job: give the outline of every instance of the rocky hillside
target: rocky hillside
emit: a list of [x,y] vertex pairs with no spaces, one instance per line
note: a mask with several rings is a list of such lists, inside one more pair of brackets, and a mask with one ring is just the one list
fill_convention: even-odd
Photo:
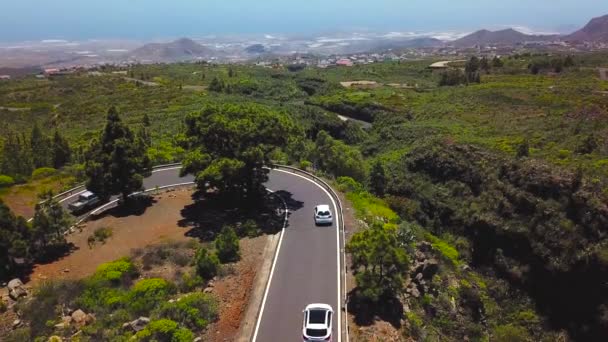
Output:
[[175,41],[167,43],[151,43],[143,46],[132,51],[128,54],[130,58],[147,61],[160,62],[171,62],[195,60],[201,58],[208,58],[214,55],[214,51],[201,45],[190,39],[186,38],[182,38]]
[[579,30],[565,37],[566,40],[573,41],[583,41],[604,42],[608,42],[608,15],[603,15],[605,16],[595,18],[590,21],[586,26]]
[[550,35],[528,35],[512,29],[506,29],[498,31],[480,30],[452,42],[451,44],[458,47],[468,47],[478,45],[513,45],[528,41],[542,41],[554,39],[558,36]]

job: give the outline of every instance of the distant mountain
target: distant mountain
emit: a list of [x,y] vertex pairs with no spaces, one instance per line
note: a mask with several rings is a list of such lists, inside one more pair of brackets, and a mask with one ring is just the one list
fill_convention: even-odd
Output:
[[140,60],[147,60],[157,62],[173,62],[194,60],[200,58],[208,58],[216,54],[214,51],[197,43],[190,39],[186,38],[182,38],[175,41],[167,43],[153,43],[147,44],[128,53],[128,57]]
[[512,29],[506,29],[498,31],[480,30],[452,42],[450,44],[459,47],[469,47],[477,45],[513,45],[528,41],[543,41],[552,40],[558,37],[557,35],[528,35]]
[[264,45],[260,44],[254,44],[245,48],[245,52],[251,54],[262,54],[266,52],[268,52],[267,51]]
[[593,18],[586,26],[579,30],[569,35],[564,37],[565,40],[572,41],[581,41],[600,42],[604,42],[608,43],[608,14],[601,17]]

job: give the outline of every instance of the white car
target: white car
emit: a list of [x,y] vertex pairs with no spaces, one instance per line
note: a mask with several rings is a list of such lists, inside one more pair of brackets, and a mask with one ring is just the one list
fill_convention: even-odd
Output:
[[332,322],[333,310],[331,306],[326,304],[311,304],[305,307],[302,333],[304,342],[327,341],[332,341]]
[[332,214],[328,205],[317,205],[315,208],[314,212],[314,216],[315,224],[317,225],[321,225],[326,224],[331,225],[333,221]]

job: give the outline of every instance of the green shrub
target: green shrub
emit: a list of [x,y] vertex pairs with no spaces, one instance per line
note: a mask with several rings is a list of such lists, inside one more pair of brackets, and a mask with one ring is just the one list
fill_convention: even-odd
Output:
[[218,256],[214,253],[210,253],[206,248],[202,247],[197,252],[195,258],[195,265],[197,273],[202,277],[206,279],[211,279],[217,275],[218,270],[220,262]]
[[113,232],[112,228],[105,227],[101,227],[96,229],[92,235],[88,237],[87,242],[90,248],[97,242],[99,242],[103,244],[105,244],[106,240],[112,236]]
[[162,278],[151,278],[142,280],[134,284],[134,285],[129,292],[128,297],[129,302],[128,304],[131,311],[137,314],[146,314],[160,302],[166,299],[168,295],[174,292],[174,286]]
[[369,224],[379,220],[383,222],[388,222],[395,223],[399,221],[399,217],[395,212],[391,210],[385,202],[369,193],[365,192],[351,192],[347,194],[347,198],[352,204],[358,216],[364,219]]
[[56,174],[57,170],[53,168],[49,167],[43,167],[41,168],[35,169],[32,173],[32,178],[35,179],[39,179],[49,177]]
[[254,220],[248,220],[241,224],[238,228],[238,235],[241,236],[247,236],[252,238],[258,235],[259,233],[259,228],[257,224]]
[[5,187],[7,187],[13,185],[15,182],[15,180],[11,177],[7,175],[0,175],[0,188]]
[[406,314],[406,318],[409,323],[409,334],[416,339],[418,339],[422,336],[423,330],[423,325],[424,323],[422,319],[417,315],[413,312],[411,311],[407,313]]
[[299,168],[303,170],[308,170],[312,165],[313,164],[309,161],[305,160],[301,160],[299,164]]
[[178,290],[181,292],[189,292],[193,290],[197,287],[202,285],[204,283],[204,279],[198,275],[189,273],[185,273],[183,274],[182,274],[177,283]]
[[152,321],[144,329],[138,332],[135,336],[138,341],[156,341],[179,342],[191,342],[194,338],[194,334],[189,330],[185,328],[180,328],[177,322],[167,319],[162,319],[158,320]]
[[358,182],[352,178],[350,177],[339,177],[337,178],[338,190],[345,193],[352,192],[359,192],[363,191],[363,186]]
[[452,262],[452,264],[457,265],[459,264],[459,252],[452,246],[447,242],[431,234],[427,234],[426,237],[432,244],[433,248],[440,252],[443,257],[448,260]]
[[105,282],[105,281],[117,284],[122,280],[128,280],[132,279],[136,276],[137,272],[136,268],[128,258],[124,258],[111,262],[102,264],[98,267],[96,272],[92,278],[97,281]]
[[509,324],[508,325],[504,325],[496,327],[493,331],[493,341],[500,342],[526,342],[530,340],[528,333],[524,328]]
[[28,327],[22,327],[9,332],[4,338],[4,342],[19,342],[28,341],[32,340],[30,328]]
[[178,301],[170,303],[164,303],[155,315],[161,318],[165,318],[179,322],[189,328],[189,329],[196,330],[204,329],[208,324],[217,318],[218,312],[217,302],[210,295],[201,293],[199,292],[190,294],[183,297]]
[[224,226],[220,234],[219,233],[215,240],[215,245],[219,259],[223,263],[238,261],[240,258],[240,242],[234,230],[231,226]]

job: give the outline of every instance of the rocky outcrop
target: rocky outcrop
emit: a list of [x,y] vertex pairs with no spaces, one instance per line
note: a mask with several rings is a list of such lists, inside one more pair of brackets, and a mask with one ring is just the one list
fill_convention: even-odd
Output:
[[412,297],[417,298],[432,291],[432,289],[430,285],[433,277],[439,270],[439,262],[434,257],[431,244],[427,242],[422,242],[418,244],[417,249],[414,255],[415,259],[410,267],[410,282],[408,283],[405,291],[407,295]]
[[131,329],[135,332],[138,332],[144,329],[150,322],[150,318],[146,317],[139,317],[137,319],[127,323],[123,324],[123,329]]
[[27,296],[27,292],[21,280],[17,278],[16,278],[8,282],[7,286],[9,291],[9,296],[14,300],[18,300],[20,297]]

